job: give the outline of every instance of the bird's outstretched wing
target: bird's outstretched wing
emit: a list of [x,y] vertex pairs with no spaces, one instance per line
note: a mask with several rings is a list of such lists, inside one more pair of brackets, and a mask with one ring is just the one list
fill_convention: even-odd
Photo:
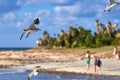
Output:
[[34,68],[40,68],[42,66],[37,66]]
[[38,75],[38,72],[34,72],[34,76]]
[[35,23],[33,21],[29,27],[30,29],[34,29],[35,27]]
[[20,40],[21,40],[25,32],[23,32],[20,38]]
[[30,80],[30,77],[28,75],[28,80]]
[[32,72],[28,74],[28,80],[31,80],[29,79],[33,76],[33,72]]
[[116,2],[114,1],[116,0],[109,0],[110,4],[110,5]]
[[35,76],[38,75],[37,68],[40,68],[42,66],[36,66],[33,71],[33,75]]

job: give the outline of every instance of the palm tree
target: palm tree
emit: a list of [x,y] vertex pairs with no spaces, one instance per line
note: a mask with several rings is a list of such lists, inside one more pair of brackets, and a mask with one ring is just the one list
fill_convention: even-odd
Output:
[[85,44],[86,47],[92,47],[93,39],[92,34],[90,33],[86,35]]
[[70,42],[71,40],[70,36],[68,35],[70,34],[65,34],[64,38],[65,46],[65,47],[70,48],[71,46]]
[[84,45],[85,44],[85,40],[87,32],[87,30],[86,30],[81,26],[82,27],[78,27],[78,33],[79,31],[78,36],[78,38],[79,42],[78,42],[80,47]]
[[119,24],[113,24],[111,27],[112,31],[114,32],[118,25]]
[[111,30],[112,25],[111,22],[108,22],[107,27],[107,31],[110,39],[112,36],[112,28]]
[[96,34],[99,34],[99,20],[97,18],[96,23]]
[[102,35],[103,36],[104,36],[106,29],[104,24],[100,23],[100,32]]
[[60,35],[60,36],[64,36],[65,33],[63,29],[62,28]]
[[50,37],[48,32],[46,31],[44,31],[43,36],[43,40],[42,38],[43,42],[43,45],[46,46],[47,46],[50,40]]
[[46,31],[44,31],[43,36],[44,34],[43,39],[44,40],[49,41],[50,37],[48,32]]

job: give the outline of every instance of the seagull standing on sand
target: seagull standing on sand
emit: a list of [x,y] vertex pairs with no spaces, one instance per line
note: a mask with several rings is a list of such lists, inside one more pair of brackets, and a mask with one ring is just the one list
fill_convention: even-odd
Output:
[[112,8],[113,8],[119,5],[120,3],[120,2],[116,2],[115,0],[109,0],[110,4],[109,7],[108,5],[104,11],[105,12],[109,11],[110,12]]
[[38,75],[37,69],[41,67],[42,66],[37,66],[32,70],[33,71],[29,73],[28,76],[28,80],[30,80],[33,75],[35,76]]
[[24,34],[27,34],[26,39],[31,33],[36,32],[41,29],[35,27],[35,23],[36,25],[39,24],[39,19],[37,17],[31,24],[28,28],[24,29],[24,31],[21,36],[20,39],[21,40]]

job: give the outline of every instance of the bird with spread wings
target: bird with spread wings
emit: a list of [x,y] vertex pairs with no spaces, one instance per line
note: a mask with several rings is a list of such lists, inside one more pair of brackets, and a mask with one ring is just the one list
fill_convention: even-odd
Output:
[[37,69],[41,67],[42,66],[36,66],[28,75],[28,80],[30,80],[32,76],[34,76],[38,75]]
[[24,35],[24,34],[28,35],[25,37],[27,38],[31,33],[36,32],[41,29],[35,27],[35,23],[36,25],[39,24],[39,18],[36,18],[31,24],[28,28],[24,29],[22,34],[20,38],[20,41]]
[[113,9],[115,7],[117,7],[120,3],[120,2],[116,2],[115,0],[109,0],[110,5],[105,8],[104,11],[105,12],[110,12],[112,8]]

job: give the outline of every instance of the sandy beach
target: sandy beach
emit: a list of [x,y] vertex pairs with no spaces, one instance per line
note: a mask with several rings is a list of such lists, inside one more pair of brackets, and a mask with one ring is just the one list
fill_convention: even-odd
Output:
[[65,72],[69,73],[86,74],[97,75],[114,76],[119,76],[120,78],[120,60],[116,60],[111,57],[112,58],[108,58],[102,55],[103,54],[107,55],[108,53],[109,55],[109,52],[105,52],[100,55],[99,53],[99,55],[103,59],[101,59],[103,64],[102,66],[101,73],[99,74],[94,73],[94,68],[93,70],[94,63],[94,59],[92,58],[90,69],[90,72],[88,73],[84,72],[86,71],[86,65],[85,63],[86,59],[81,59],[83,55],[83,53],[77,53],[77,52],[73,54],[74,53],[67,52],[69,53],[64,53],[64,51],[62,52],[57,52],[46,50],[37,50],[31,49],[33,50],[21,51],[14,51],[0,52],[0,66],[1,68],[16,67],[16,66],[18,67],[25,68],[29,70],[35,67],[36,66],[41,66],[41,69],[40,67],[39,71],[54,72]]
[[30,69],[31,69],[36,66],[40,66],[42,67],[38,70],[40,71],[53,72],[57,72],[62,73],[64,72],[69,73],[82,74],[93,75],[97,75],[112,76],[119,76],[120,78],[120,62],[119,60],[109,59],[102,59],[103,65],[102,64],[102,69],[100,74],[95,73],[94,71],[93,64],[94,66],[93,62],[93,60],[90,68],[90,72],[88,73],[85,72],[86,70],[85,60],[72,61],[68,62],[70,61],[66,62],[46,62],[42,63],[44,62],[40,63],[42,62],[39,63],[26,65],[25,68]]

